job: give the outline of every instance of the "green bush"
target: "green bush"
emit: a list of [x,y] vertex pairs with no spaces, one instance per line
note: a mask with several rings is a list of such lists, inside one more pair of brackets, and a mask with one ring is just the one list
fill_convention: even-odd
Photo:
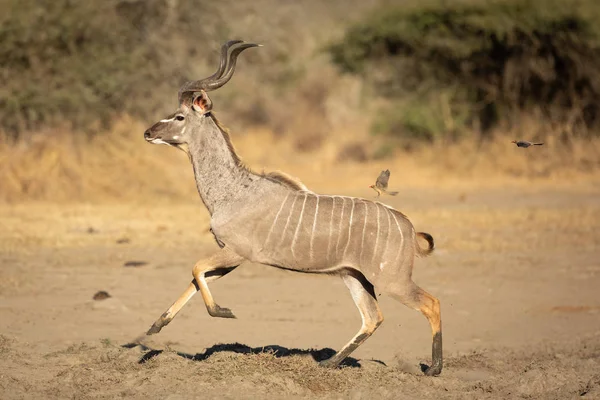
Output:
[[371,129],[374,134],[386,134],[409,139],[414,139],[428,141],[432,141],[440,133],[444,130],[443,122],[438,114],[427,104],[417,101],[412,103],[405,103],[401,105],[394,104],[380,111],[380,114],[373,124]]
[[[598,132],[600,125],[600,35],[600,4],[595,0],[562,1],[556,0],[508,0],[504,1],[461,1],[430,3],[410,8],[397,6],[381,9],[348,29],[342,39],[328,47],[332,60],[342,71],[362,75],[371,81],[382,95],[392,98],[403,98],[416,95],[426,98],[435,98],[440,93],[451,93],[449,100],[460,113],[450,116],[486,133],[499,124],[514,121],[514,116],[524,112],[539,111],[551,121],[570,124],[580,133]],[[430,127],[429,117],[420,108],[405,110],[412,115],[403,117],[402,125],[413,127],[412,131],[426,130],[419,135],[430,139],[433,130],[443,129],[439,124]]]
[[[190,57],[188,63],[178,65],[169,60],[180,54],[193,55],[195,50],[189,46],[172,47],[177,38],[190,35],[201,38],[204,27],[202,17],[205,7],[198,3],[184,2],[171,9],[168,1],[147,0],[93,2],[73,0],[0,0],[0,7],[3,11],[0,21],[0,75],[2,82],[0,89],[0,128],[16,138],[20,132],[58,123],[81,127],[104,125],[117,113],[146,117],[163,105],[165,97],[175,98],[174,90],[181,82],[181,77],[196,58]],[[172,28],[173,22],[177,22],[177,29]]]

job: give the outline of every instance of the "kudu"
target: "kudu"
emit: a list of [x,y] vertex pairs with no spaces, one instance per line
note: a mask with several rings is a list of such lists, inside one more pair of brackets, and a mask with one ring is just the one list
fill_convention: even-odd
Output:
[[[321,195],[309,191],[300,183],[282,173],[258,174],[245,167],[237,156],[227,132],[212,113],[212,102],[207,93],[219,88],[229,81],[235,70],[237,56],[244,50],[258,45],[231,40],[222,46],[218,71],[209,78],[185,83],[179,91],[179,108],[172,114],[156,123],[143,134],[149,143],[172,145],[185,151],[191,161],[199,194],[211,217],[210,228],[221,251],[194,264],[190,286],[153,325],[146,334],[155,334],[171,321],[197,291],[201,293],[209,314],[214,317],[235,318],[231,310],[219,306],[213,299],[207,283],[225,276],[246,260],[288,270],[341,276],[362,316],[362,325],[359,331],[339,352],[319,364],[334,368],[370,336],[384,320],[375,293],[384,293],[423,313],[430,323],[433,335],[431,366],[425,369],[426,375],[438,375],[442,369],[442,341],[440,303],[437,299],[420,288],[411,279],[415,255],[424,256],[433,252],[433,238],[428,234],[415,231],[410,221],[401,213],[381,203],[353,197]],[[424,238],[429,244],[427,249],[420,248],[416,237]]]

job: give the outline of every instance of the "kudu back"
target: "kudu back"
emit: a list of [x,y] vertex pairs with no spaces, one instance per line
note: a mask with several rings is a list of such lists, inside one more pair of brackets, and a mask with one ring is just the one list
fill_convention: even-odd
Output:
[[[429,234],[417,232],[405,215],[381,203],[355,197],[321,195],[308,190],[303,184],[283,173],[257,174],[243,165],[236,153],[227,130],[223,128],[212,112],[213,104],[207,93],[226,84],[233,76],[238,55],[245,50],[258,45],[237,40],[227,42],[222,46],[219,66],[215,74],[205,79],[186,83],[179,89],[179,107],[175,112],[156,123],[143,134],[149,143],[170,145],[186,152],[192,164],[199,194],[211,216],[210,227],[220,250],[209,258],[198,261],[192,269],[193,278],[187,289],[146,333],[153,334],[169,323],[196,292],[200,291],[210,316],[234,318],[232,311],[216,304],[207,284],[229,273],[246,260],[293,271],[340,275],[350,291],[363,320],[360,330],[343,348],[330,358],[321,362],[322,366],[335,367],[373,333],[384,320],[377,301],[377,294],[388,294],[409,307],[422,312],[429,321],[433,333],[431,366],[423,370],[428,375],[438,375],[442,369],[442,340],[440,305],[439,300],[417,286],[411,279],[415,256],[426,256],[434,250],[434,240]],[[417,242],[418,236],[427,241],[429,247],[422,249]]]

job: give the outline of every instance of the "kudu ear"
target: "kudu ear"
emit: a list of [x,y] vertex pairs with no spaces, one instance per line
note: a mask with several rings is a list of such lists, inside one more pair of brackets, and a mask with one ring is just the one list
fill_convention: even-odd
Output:
[[212,110],[212,102],[207,93],[203,90],[194,95],[192,106],[195,111],[205,114]]

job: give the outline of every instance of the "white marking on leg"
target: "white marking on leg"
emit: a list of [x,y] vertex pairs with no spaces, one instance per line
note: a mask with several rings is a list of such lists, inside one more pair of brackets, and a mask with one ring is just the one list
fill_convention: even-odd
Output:
[[295,261],[295,254],[294,249],[296,242],[297,237],[302,221],[305,205],[308,195],[309,194],[304,194],[304,200],[303,202],[301,211],[297,225],[292,242],[291,247],[292,256]]
[[328,245],[327,246],[327,262],[329,262],[330,258],[330,252],[331,238],[333,230],[333,220],[335,205],[335,197],[332,197],[332,205],[330,221],[329,226]]
[[379,220],[380,214],[379,207],[376,203],[375,205],[377,213],[376,220],[377,220],[376,239],[373,252],[372,258],[371,262],[373,262],[374,258],[377,253],[377,250],[380,232],[380,225]]
[[337,236],[338,236],[336,244],[336,258],[338,254],[338,252],[341,236],[341,232],[343,219],[344,213],[345,203],[345,199],[344,197],[340,197],[342,198],[342,207],[339,225],[338,227]]
[[268,233],[267,237],[263,245],[263,248],[266,247],[274,228],[278,220],[279,216],[282,211],[285,204],[290,194],[290,192],[289,191],[282,203],[279,210],[276,215]]
[[364,246],[364,242],[366,229],[368,213],[368,204],[364,201],[363,203],[365,207],[365,215],[364,219],[362,235],[361,244],[361,248],[359,257],[359,261],[362,265],[362,258]]
[[352,204],[350,218],[349,223],[348,236],[347,243],[344,250],[343,257],[341,258],[345,258],[347,250],[349,246],[351,237],[351,233],[353,218],[353,213],[355,205],[354,198],[351,198]]
[[312,229],[311,233],[309,251],[309,256],[311,262],[313,258],[313,244],[314,234],[316,226],[318,212],[319,204],[319,197],[317,194],[316,199],[316,205],[315,212]]
[[287,218],[286,223],[282,232],[279,244],[279,246],[281,246],[284,240],[286,231],[290,221],[291,217],[292,213],[293,215],[294,206],[298,195],[294,194],[294,199],[291,206],[290,211],[290,212]]

